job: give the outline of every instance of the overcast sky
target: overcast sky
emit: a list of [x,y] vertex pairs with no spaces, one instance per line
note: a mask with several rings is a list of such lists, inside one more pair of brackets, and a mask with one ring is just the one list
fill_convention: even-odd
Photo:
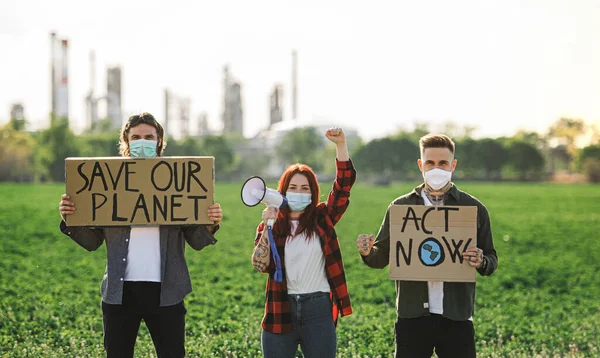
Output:
[[123,69],[123,115],[141,111],[153,112],[160,121],[164,114],[163,88],[191,98],[193,117],[206,110],[212,129],[220,129],[222,66],[229,63],[231,74],[241,82],[246,136],[251,136],[267,125],[269,93],[276,82],[284,85],[284,119],[291,119],[291,50],[298,51],[298,116],[305,119],[317,118],[356,128],[366,138],[381,136],[402,127],[410,128],[415,120],[440,124],[447,121],[477,126],[477,136],[511,135],[519,129],[543,131],[560,116],[582,117],[589,123],[600,123],[600,1],[584,0],[360,1],[256,1],[230,0],[208,1],[135,1],[3,0],[0,4],[0,122],[6,122],[11,103],[17,101],[25,105],[26,115],[34,127],[45,126],[50,109],[49,32],[54,31],[70,41],[70,113],[77,130],[84,127],[85,115],[84,98],[89,88],[89,50],[96,51],[96,92],[105,92],[105,66],[120,65]]

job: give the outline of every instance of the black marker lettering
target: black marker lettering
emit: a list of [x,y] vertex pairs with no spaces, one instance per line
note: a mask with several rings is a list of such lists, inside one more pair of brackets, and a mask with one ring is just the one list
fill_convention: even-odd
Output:
[[[162,191],[166,191],[171,187],[173,179],[173,172],[171,167],[168,162],[164,161],[159,161],[153,168],[151,174],[151,181],[156,190]],[[156,172],[159,167],[159,166],[164,165],[168,168],[169,172],[169,176],[168,174],[169,181],[167,185],[163,187],[159,187],[156,182]]]
[[155,195],[153,195],[153,202],[154,220],[156,223],[157,219],[157,212],[160,212],[164,221],[167,221],[167,196],[163,196],[163,203],[161,207],[160,199]]
[[182,218],[175,217],[174,213],[174,209],[177,207],[181,207],[183,205],[179,202],[175,202],[177,201],[175,200],[183,197],[183,195],[172,195],[171,198],[171,221],[174,222],[181,221],[185,221],[189,218],[186,218],[188,217]]
[[113,196],[113,204],[112,221],[127,221],[127,219],[123,217],[119,217],[117,212],[118,208],[118,202],[117,193],[114,193]]
[[[404,232],[408,220],[413,220],[415,224],[416,229],[417,231],[421,230],[419,228],[418,221],[422,219],[416,217],[416,214],[412,207],[408,207],[407,210],[406,216],[404,217],[403,218],[404,222],[402,227],[401,232]],[[412,213],[412,217],[408,215]]]
[[451,211],[459,211],[459,208],[440,207],[436,208],[445,212],[445,232],[448,232],[449,221],[448,216],[449,216],[448,212]]
[[208,192],[206,188],[196,176],[195,173],[197,173],[201,171],[201,166],[198,162],[192,161],[188,161],[188,169],[187,192],[189,193],[191,190],[191,178],[192,178],[200,185],[204,192]]
[[138,209],[143,208],[147,223],[148,222],[150,222],[150,219],[148,211],[144,197],[144,194],[140,193],[133,212],[131,218],[130,222],[131,224],[134,220]]
[[79,174],[85,181],[85,183],[83,187],[76,192],[76,194],[78,194],[82,192],[82,191],[86,189],[89,183],[89,180],[85,174],[86,173],[83,173],[82,169],[85,164],[85,162],[82,162],[77,168],[77,170]]
[[121,162],[119,168],[116,178],[113,178],[113,177],[112,173],[108,164],[108,162],[104,162],[105,166],[109,174],[111,181],[113,185],[113,190],[115,190],[117,189],[117,185],[119,181],[120,177],[122,173],[125,162]]
[[137,172],[131,171],[130,170],[129,164],[134,165],[137,163],[134,161],[128,161],[130,162],[125,162],[126,173],[125,182],[125,190],[128,191],[135,192],[139,192],[139,189],[132,188],[131,189],[129,185],[133,181],[129,179],[131,174],[135,174]]
[[396,248],[396,267],[400,267],[400,261],[399,257],[400,251],[402,251],[402,255],[404,259],[406,265],[408,266],[411,264],[412,256],[412,251],[413,241],[412,237],[409,241],[408,255],[407,255],[404,247],[400,241],[397,241]]
[[460,246],[462,245],[463,241],[464,240],[459,240],[457,244],[454,239],[451,239],[453,248],[450,244],[446,238],[446,237],[442,236],[442,240],[443,240],[451,256],[452,262],[455,263],[457,258],[461,264],[464,260],[460,251]]
[[181,163],[181,168],[182,172],[180,178],[181,178],[181,182],[179,183],[178,177],[179,179],[178,171],[179,163],[175,162],[174,164],[173,162],[174,170],[173,174],[174,178],[174,183],[175,189],[178,193],[179,192],[183,191],[185,188],[185,176],[186,172],[184,163]]
[[207,196],[189,196],[186,198],[191,199],[195,200],[194,201],[194,218],[197,222],[199,215],[199,205],[198,200],[207,198]]
[[[103,206],[106,202],[107,201],[107,197],[105,195],[98,193],[92,193],[92,221],[95,221],[96,219],[96,210]],[[97,196],[99,196],[103,198],[104,199],[101,204],[97,204],[96,200]]]
[[191,190],[191,178],[193,178],[200,186],[202,188],[204,192],[207,192],[208,190],[196,176],[195,173],[197,173],[201,171],[201,165],[197,162],[193,161],[189,161],[188,164],[188,183],[187,192],[189,193]]
[[430,207],[425,211],[423,215],[421,224],[423,232],[429,235],[433,234],[432,233],[432,231],[427,230],[425,226],[425,220],[428,213],[436,209],[434,207]]
[[100,177],[102,181],[104,189],[104,191],[108,191],[108,188],[101,166],[99,162],[95,162],[93,170],[91,177],[91,181],[88,190],[91,191],[92,189],[95,177]]

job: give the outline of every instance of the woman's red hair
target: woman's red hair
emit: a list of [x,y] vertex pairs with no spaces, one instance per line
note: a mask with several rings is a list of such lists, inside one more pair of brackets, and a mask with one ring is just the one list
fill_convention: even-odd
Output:
[[314,233],[316,236],[316,207],[319,202],[320,196],[320,190],[317,178],[314,172],[308,165],[298,163],[289,166],[280,177],[278,187],[278,191],[285,195],[288,189],[292,177],[296,174],[303,174],[308,180],[311,193],[311,202],[304,210],[299,219],[298,226],[296,232],[292,234],[289,219],[290,209],[286,207],[279,212],[278,218],[278,222],[281,232],[291,235],[296,235],[305,232],[307,238],[311,238]]

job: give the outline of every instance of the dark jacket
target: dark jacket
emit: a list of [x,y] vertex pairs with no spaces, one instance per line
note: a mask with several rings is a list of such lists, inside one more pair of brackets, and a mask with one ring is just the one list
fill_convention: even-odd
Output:
[[[192,289],[190,277],[184,254],[186,241],[194,250],[200,250],[206,246],[216,244],[213,234],[218,229],[218,225],[211,234],[203,225],[193,225],[179,226],[160,226],[161,276],[161,289],[160,306],[169,306],[181,302]],[[109,304],[122,304],[123,287],[131,226],[116,227],[92,228],[86,227],[69,227],[62,220],[59,227],[62,232],[88,251],[96,251],[106,240],[107,252],[107,265],[101,286],[102,300]]]
[[[485,206],[474,197],[452,185],[445,199],[444,205],[451,206],[477,206],[477,247],[483,250],[483,253],[487,260],[487,266],[484,271],[481,267],[478,271],[482,276],[489,276],[495,271],[498,265],[498,260],[492,237],[489,214]],[[429,302],[427,281],[396,281],[396,301],[398,318],[413,318],[429,315],[428,302]],[[465,282],[444,282],[443,316],[452,320],[461,321],[467,320],[473,315],[475,298],[475,283]],[[390,241],[389,218],[390,207],[388,207],[373,248],[368,256],[362,258],[365,264],[374,268],[385,268],[389,263]],[[394,200],[390,205],[425,205],[421,193],[423,184],[411,192]]]

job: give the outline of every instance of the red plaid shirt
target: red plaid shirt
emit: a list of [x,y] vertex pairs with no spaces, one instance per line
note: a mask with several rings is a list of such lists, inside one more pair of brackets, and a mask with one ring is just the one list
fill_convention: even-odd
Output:
[[[349,204],[350,190],[356,179],[356,173],[351,160],[341,162],[336,160],[337,173],[332,189],[329,194],[327,202],[322,202],[317,205],[317,231],[319,235],[324,256],[326,274],[331,290],[330,296],[332,297],[334,322],[337,322],[338,313],[345,317],[353,312],[348,292],[341,253],[338,238],[334,229],[335,224],[341,219]],[[277,222],[273,227],[273,235],[281,260],[283,280],[279,283],[274,280],[275,265],[272,259],[266,271],[269,275],[266,285],[266,296],[265,313],[262,323],[262,328],[266,331],[273,333],[288,333],[292,331],[290,304],[288,300],[286,272],[284,263],[285,245],[288,234],[279,232]],[[258,226],[255,244],[256,246],[266,226],[262,223]]]

